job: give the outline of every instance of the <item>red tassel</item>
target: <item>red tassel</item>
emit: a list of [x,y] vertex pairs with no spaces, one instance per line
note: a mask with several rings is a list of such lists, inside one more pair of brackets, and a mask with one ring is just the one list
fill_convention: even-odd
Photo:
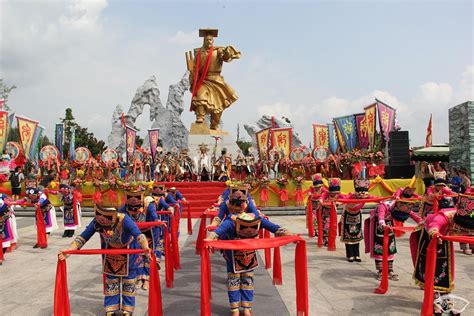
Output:
[[46,231],[45,221],[44,220],[41,208],[38,204],[37,206],[36,213],[37,234],[37,243],[38,247],[43,248],[47,248],[48,244],[47,242]]
[[307,266],[306,241],[299,241],[296,246],[295,253],[295,274],[296,292],[296,296],[297,316],[309,316],[308,291],[308,281]]
[[92,199],[94,204],[102,204],[102,193],[99,191],[97,191],[93,194]]
[[54,301],[54,316],[70,316],[70,306],[68,293],[67,278],[66,260],[58,260],[57,265],[55,284]]
[[262,187],[260,193],[260,203],[262,206],[266,206],[269,199],[269,193],[267,188],[266,187]]
[[173,250],[173,257],[174,269],[176,270],[180,270],[181,268],[180,263],[179,242],[178,238],[179,220],[179,209],[176,216],[171,219],[172,228],[171,233],[171,242]]
[[201,256],[201,316],[211,316],[211,285],[210,280],[211,282],[210,258],[208,249],[203,249]]
[[388,290],[388,260],[389,244],[389,240],[388,236],[389,232],[389,228],[385,227],[383,239],[383,251],[382,258],[383,256],[382,267],[382,278],[378,288],[374,289],[374,293],[379,294],[385,294]]
[[148,315],[153,316],[163,316],[162,302],[161,289],[157,263],[155,254],[152,251],[151,255],[150,270],[150,283],[149,287],[148,310]]
[[188,218],[187,219],[187,223],[188,235],[192,235],[193,231],[192,230],[192,224],[191,217],[190,204],[191,203],[187,202],[187,214]]
[[172,249],[170,243],[170,238],[169,234],[168,227],[165,227],[164,234],[164,240],[165,246],[164,244],[166,258],[165,259],[165,263],[166,287],[169,288],[173,288],[174,284],[174,273],[173,256]]
[[295,193],[295,197],[296,205],[300,206],[304,204],[304,195],[302,190],[301,187],[298,187]]
[[281,258],[280,249],[281,248],[277,247],[275,248],[274,249],[274,257],[273,276],[273,284],[276,285],[282,285],[282,273]]
[[308,200],[306,212],[308,232],[308,236],[311,238],[315,237],[314,222],[313,212],[312,208],[311,195]]
[[[264,249],[265,259],[265,269],[269,269],[272,267],[271,252],[271,248],[266,248]],[[266,230],[264,230],[264,238],[270,238],[270,231]]]
[[424,298],[421,313],[423,315],[429,316],[433,315],[434,286],[434,279],[436,266],[437,252],[437,246],[438,238],[433,236],[427,249],[426,261],[425,270]]
[[317,216],[318,234],[318,239],[317,243],[319,248],[323,247],[323,232],[322,213],[322,206],[321,203],[318,207],[318,208],[316,211]]
[[330,219],[330,225],[328,235],[328,251],[335,251],[336,249],[337,226],[337,212],[336,207],[334,202],[331,202]]
[[[394,221],[394,224],[395,228],[399,228],[404,226],[404,223],[396,220],[392,220]],[[400,237],[404,235],[406,233],[400,230],[395,230],[395,235],[396,237]]]

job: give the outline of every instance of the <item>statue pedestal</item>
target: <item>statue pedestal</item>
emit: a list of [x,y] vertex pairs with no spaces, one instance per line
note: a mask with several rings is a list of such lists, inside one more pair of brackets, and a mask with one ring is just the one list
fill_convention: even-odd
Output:
[[227,153],[231,155],[234,160],[237,155],[237,152],[239,149],[234,137],[227,132],[222,130],[210,130],[206,123],[192,123],[188,137],[188,145],[190,158],[196,156],[199,152],[199,145],[203,143],[208,145],[209,151],[209,155],[212,156],[214,148],[216,142],[215,138],[219,138],[217,141],[216,153],[217,157],[220,156],[222,148],[227,148]]

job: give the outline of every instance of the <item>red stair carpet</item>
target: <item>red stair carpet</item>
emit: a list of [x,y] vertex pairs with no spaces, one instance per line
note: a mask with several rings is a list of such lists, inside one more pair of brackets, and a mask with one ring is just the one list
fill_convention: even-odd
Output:
[[[217,201],[218,197],[222,194],[226,187],[225,183],[221,182],[160,182],[167,188],[175,187],[186,199],[190,203],[191,218],[198,218],[202,213],[204,211]],[[186,218],[187,216],[186,205],[181,217]]]

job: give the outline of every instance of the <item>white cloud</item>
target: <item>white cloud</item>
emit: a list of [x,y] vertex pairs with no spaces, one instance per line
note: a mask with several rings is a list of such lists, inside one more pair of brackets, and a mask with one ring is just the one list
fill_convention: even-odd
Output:
[[174,44],[181,45],[191,45],[198,44],[202,42],[202,40],[198,35],[198,30],[194,30],[189,32],[184,32],[180,30],[169,39],[169,42]]
[[400,100],[388,91],[377,90],[352,100],[336,97],[331,97],[317,101],[312,104],[294,104],[279,102],[272,105],[262,105],[256,109],[259,116],[263,114],[288,117],[293,123],[296,131],[300,134],[304,143],[308,144],[312,137],[312,123],[328,123],[335,117],[363,112],[364,107],[374,102],[376,98],[397,109],[397,117],[402,129],[410,131],[411,146],[418,146],[423,145],[430,114],[433,113],[433,143],[443,143],[449,141],[448,115],[448,108],[469,100],[473,100],[473,82],[474,66],[467,66],[461,77],[459,84],[453,88],[450,84],[444,83],[428,82],[419,86],[413,97],[405,101]]

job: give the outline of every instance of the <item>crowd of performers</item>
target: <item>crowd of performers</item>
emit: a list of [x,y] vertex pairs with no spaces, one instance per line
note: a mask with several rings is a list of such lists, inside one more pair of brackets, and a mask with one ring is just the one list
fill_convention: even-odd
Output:
[[[416,227],[410,237],[410,248],[414,266],[413,279],[423,289],[424,281],[427,249],[430,239],[439,234],[447,236],[474,236],[474,187],[465,187],[460,192],[456,186],[453,191],[444,178],[436,178],[433,184],[427,188],[425,193],[422,197],[415,193],[415,188],[411,186],[399,189],[391,196],[382,200],[368,194],[370,181],[363,179],[354,180],[355,192],[347,194],[340,193],[340,179],[336,178],[328,179],[328,189],[323,184],[323,179],[320,174],[316,174],[313,179],[313,190],[310,201],[316,228],[314,235],[322,234],[322,246],[330,247],[331,215],[331,207],[341,203],[343,207],[339,222],[339,235],[346,248],[346,257],[349,262],[361,262],[359,243],[364,240],[365,250],[375,262],[376,274],[376,280],[382,280],[382,264],[384,231],[388,228],[388,264],[389,280],[398,281],[399,277],[394,271],[393,263],[397,252],[396,241],[396,234],[393,228],[401,225],[410,218],[415,222]],[[439,241],[435,273],[434,288],[438,293],[438,304],[433,305],[436,313],[440,313],[450,303],[440,304],[439,295],[451,292],[454,288],[454,247],[451,241]],[[363,223],[361,210],[366,202],[376,202],[368,218]],[[465,255],[472,255],[474,244],[461,243],[460,248]],[[319,230],[317,220],[321,221]],[[356,203],[358,199],[362,199],[360,203]]]
[[[14,201],[4,194],[0,195],[0,231],[2,250],[1,264],[6,251],[12,249],[18,239],[14,211],[14,207],[35,206],[37,210],[37,226],[43,226],[46,236],[58,227],[55,210],[47,196],[51,194],[61,195],[64,231],[63,236],[74,238],[68,250],[81,249],[95,233],[99,233],[102,249],[144,249],[146,255],[105,255],[103,262],[105,277],[104,305],[107,316],[114,315],[120,312],[127,316],[134,312],[136,289],[149,290],[150,255],[152,251],[159,262],[166,254],[163,245],[166,234],[179,227],[171,225],[172,218],[180,216],[185,198],[175,189],[155,183],[149,195],[145,195],[145,189],[139,186],[127,191],[125,203],[120,208],[106,207],[95,203],[95,217],[79,235],[74,233],[81,224],[81,195],[74,185],[62,183],[57,191],[45,190],[32,180],[27,185],[25,198]],[[314,234],[322,239],[322,246],[334,248],[334,217],[333,208],[340,204],[344,207],[339,221],[339,235],[346,248],[347,262],[361,262],[360,243],[364,240],[365,250],[375,262],[376,278],[381,280],[384,230],[389,230],[388,266],[389,278],[395,281],[399,279],[393,264],[397,252],[395,232],[391,229],[410,218],[418,225],[410,237],[410,247],[414,265],[414,278],[420,286],[424,285],[426,254],[429,240],[438,234],[474,236],[474,187],[469,187],[453,191],[444,178],[437,178],[422,196],[417,195],[413,186],[398,189],[393,196],[381,199],[368,194],[370,181],[366,179],[354,179],[354,192],[347,194],[341,193],[341,180],[337,178],[327,178],[328,187],[324,186],[325,180],[321,174],[315,174],[309,201],[315,223]],[[229,182],[227,190],[222,193],[215,205],[218,214],[207,228],[209,232],[207,240],[220,239],[226,240],[256,238],[261,227],[279,236],[291,235],[288,230],[270,221],[260,212],[250,194],[249,184]],[[254,284],[254,271],[258,266],[255,251],[223,251],[227,272],[228,296],[232,315],[238,315],[241,308],[246,316],[251,314]],[[450,293],[454,287],[454,253],[453,242],[443,241],[439,243],[435,275],[435,289],[440,293]],[[366,203],[375,203],[369,217],[363,222],[361,210]],[[139,223],[157,221],[168,224],[166,230],[161,226],[139,228]],[[471,256],[474,244],[461,244],[464,253]],[[34,247],[45,248],[48,244],[38,242]],[[59,254],[60,259],[67,258],[62,250]]]

